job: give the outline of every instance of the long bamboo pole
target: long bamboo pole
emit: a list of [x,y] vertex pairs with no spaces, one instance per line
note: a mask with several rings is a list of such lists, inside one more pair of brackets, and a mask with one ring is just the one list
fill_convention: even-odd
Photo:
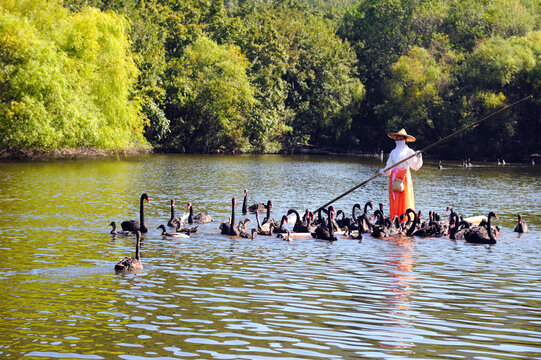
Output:
[[[400,161],[385,168],[383,172],[385,172],[401,164],[415,156],[423,153],[435,147],[468,130],[478,125],[484,121],[497,115],[521,103],[534,98],[531,94],[530,96],[524,98],[504,107],[497,111],[465,127],[443,138],[405,158]],[[336,201],[369,182],[382,175],[382,173],[378,173],[374,175],[368,179],[348,190],[325,204],[319,207],[315,212],[325,208]]]

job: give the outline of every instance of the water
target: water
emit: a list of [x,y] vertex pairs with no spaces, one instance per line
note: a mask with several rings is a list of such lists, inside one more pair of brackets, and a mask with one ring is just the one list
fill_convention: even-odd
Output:
[[[229,216],[232,196],[238,198],[237,220],[244,188],[248,188],[250,203],[273,200],[273,217],[278,218],[289,209],[315,208],[373,175],[384,164],[364,159],[295,156],[156,155],[116,159],[0,163],[0,290],[0,358],[141,359],[147,358],[192,359],[307,359],[400,358],[449,359],[541,359],[540,212],[541,187],[539,166],[478,164],[466,169],[448,162],[440,172],[431,161],[413,175],[417,210],[444,212],[447,205],[466,216],[497,212],[502,231],[496,246],[472,245],[446,238],[381,240],[365,235],[362,242],[342,238],[333,243],[304,238],[289,243],[277,238],[233,239],[220,235],[217,224]],[[112,267],[121,258],[134,253],[134,238],[110,237],[108,223],[138,218],[139,196],[145,191],[152,201],[144,207],[150,231],[142,237],[143,270],[133,274],[115,274]],[[195,211],[208,211],[218,222],[202,225],[190,239],[164,239],[155,227],[168,222],[170,198],[175,198],[179,213],[192,201]],[[380,177],[335,203],[349,214],[354,202],[386,203],[386,179]],[[532,230],[522,235],[513,232],[518,211]]]

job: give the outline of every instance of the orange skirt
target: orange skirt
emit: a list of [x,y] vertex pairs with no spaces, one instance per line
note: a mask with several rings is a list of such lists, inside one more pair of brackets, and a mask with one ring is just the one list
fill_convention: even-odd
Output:
[[[408,208],[415,210],[414,203],[414,196],[413,187],[412,183],[411,176],[409,169],[393,169],[389,178],[389,194],[390,214],[390,218],[393,219],[395,215],[400,217]],[[404,191],[400,192],[392,191],[392,186],[393,178],[398,178],[403,179]]]

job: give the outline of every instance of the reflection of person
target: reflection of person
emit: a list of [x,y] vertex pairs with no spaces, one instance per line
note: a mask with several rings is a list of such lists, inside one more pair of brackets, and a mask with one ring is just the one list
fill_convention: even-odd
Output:
[[[415,153],[412,149],[407,146],[405,142],[414,142],[416,138],[407,134],[405,129],[401,129],[398,133],[389,133],[388,136],[396,141],[396,147],[391,152],[387,161],[385,168],[380,170],[383,175],[390,176],[389,189],[390,217],[399,216],[404,213],[409,208],[415,210],[414,203],[414,199],[413,186],[409,169],[418,170],[423,164],[422,155],[418,154],[410,159],[391,169],[385,172],[383,170],[394,164]],[[393,190],[393,182],[400,178],[403,182],[403,190]]]

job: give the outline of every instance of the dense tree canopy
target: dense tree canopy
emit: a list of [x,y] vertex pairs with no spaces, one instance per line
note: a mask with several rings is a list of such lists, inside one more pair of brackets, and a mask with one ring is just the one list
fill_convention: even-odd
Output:
[[94,146],[108,149],[145,146],[146,142],[142,135],[144,121],[138,101],[132,97],[138,71],[129,48],[127,19],[114,13],[104,13],[94,8],[86,8],[74,14],[54,1],[13,1],[1,0],[0,5],[0,43],[2,68],[0,76],[0,144],[4,147],[36,147],[41,148]]
[[541,150],[538,138],[541,134],[541,3],[527,0],[363,0],[357,3],[350,0],[319,1],[307,0],[234,1],[156,0],[0,0],[0,147],[7,148],[93,147],[115,149],[151,146],[160,151],[191,152],[282,152],[304,144],[360,151],[377,151],[391,147],[384,133],[404,127],[416,135],[422,147],[519,98],[534,94],[534,100],[489,122],[432,152],[435,156],[522,159]]

